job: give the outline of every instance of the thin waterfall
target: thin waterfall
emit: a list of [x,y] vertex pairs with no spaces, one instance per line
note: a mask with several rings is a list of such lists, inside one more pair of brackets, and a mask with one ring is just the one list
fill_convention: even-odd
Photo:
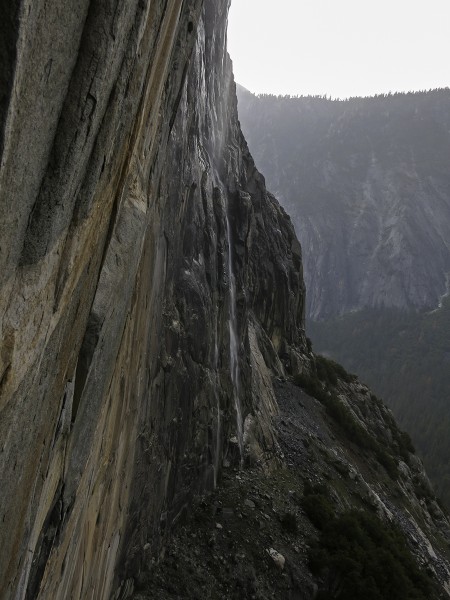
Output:
[[237,436],[242,466],[244,454],[243,429],[242,410],[240,396],[239,369],[236,305],[236,284],[233,269],[232,253],[231,232],[229,218],[227,213],[226,218],[227,233],[228,251],[228,268],[230,297],[229,320],[230,354],[230,362],[231,376],[236,414],[237,428]]
[[214,488],[216,488],[218,475],[221,452],[221,416],[220,403],[219,388],[220,384],[218,370],[218,360],[219,356],[218,341],[218,336],[217,317],[216,319],[215,343],[214,366],[214,370],[216,379],[214,388],[215,392],[216,407],[217,411],[216,422],[216,444],[214,462]]

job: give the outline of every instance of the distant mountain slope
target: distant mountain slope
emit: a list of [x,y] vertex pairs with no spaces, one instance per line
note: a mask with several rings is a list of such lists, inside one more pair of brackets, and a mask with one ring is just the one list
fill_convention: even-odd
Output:
[[435,307],[447,289],[446,274],[450,273],[450,90],[446,89],[425,93],[413,93],[335,101],[317,97],[290,98],[265,95],[258,98],[240,86],[238,92],[240,122],[258,167],[265,175],[269,189],[276,193],[292,218],[304,250],[304,264],[307,295],[307,317],[317,320],[344,314],[365,307],[391,307],[417,309]]
[[399,94],[344,101],[332,101],[322,98],[257,97],[240,86],[238,92],[240,121],[257,164],[291,216],[303,247],[308,332],[317,351],[331,356],[359,375],[390,405],[401,425],[410,432],[441,498],[450,506],[450,307],[448,301],[440,302],[448,291],[450,264],[450,89],[421,93]]

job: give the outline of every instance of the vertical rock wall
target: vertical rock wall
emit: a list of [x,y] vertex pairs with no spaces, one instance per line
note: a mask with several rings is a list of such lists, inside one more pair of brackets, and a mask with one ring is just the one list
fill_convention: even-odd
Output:
[[[2,59],[0,209],[1,216],[0,487],[0,598],[108,598],[125,595],[144,563],[159,554],[173,522],[187,509],[191,494],[214,485],[224,454],[236,460],[236,413],[230,371],[230,265],[235,276],[239,367],[239,399],[242,409],[247,459],[269,464],[275,447],[269,416],[276,410],[270,375],[296,369],[304,346],[303,319],[303,286],[300,249],[289,220],[265,186],[250,157],[237,120],[235,90],[225,44],[228,0],[208,1],[155,0],[126,2],[95,0],[69,4],[47,0],[2,7],[6,22],[15,24],[5,40]],[[228,244],[227,216],[232,247]]]

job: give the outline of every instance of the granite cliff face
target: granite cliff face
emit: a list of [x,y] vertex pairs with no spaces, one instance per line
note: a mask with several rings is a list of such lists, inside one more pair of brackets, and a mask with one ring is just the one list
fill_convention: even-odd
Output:
[[171,525],[196,490],[212,487],[224,455],[237,455],[244,439],[252,460],[264,463],[275,442],[269,418],[276,409],[268,373],[282,373],[304,347],[301,251],[288,217],[265,189],[263,178],[256,170],[238,126],[234,85],[224,39],[228,2],[158,2],[85,1],[71,6],[43,0],[34,4],[14,3],[6,10],[4,23],[13,23],[2,59],[2,76],[6,81],[2,102],[1,225],[2,331],[0,440],[1,598],[111,598],[124,578],[139,572],[145,548],[156,556]]
[[[235,88],[224,41],[229,0],[183,2],[178,0],[118,2],[105,0],[79,2],[76,6],[41,0],[32,4],[16,2],[3,9],[2,22],[11,25],[2,41],[1,201],[2,319],[0,437],[0,597],[5,599],[128,598],[153,564],[163,557],[172,528],[186,517],[193,495],[214,488],[223,464],[237,467],[242,463],[260,474],[278,472],[283,461],[277,422],[279,392],[273,380],[315,372],[315,361],[304,336],[304,290],[300,247],[288,217],[268,191],[251,158],[237,120]],[[450,578],[448,567],[436,544],[440,528],[446,535],[447,521],[437,506],[432,515],[405,483],[396,493],[408,496],[428,528],[416,557],[426,565],[439,553],[439,561],[430,565],[442,587]],[[368,402],[376,417],[363,426],[392,433],[388,410],[372,405],[367,392],[343,386],[340,390],[344,403]],[[403,478],[425,478],[419,462]],[[388,444],[394,454],[398,449],[392,440]]]
[[333,101],[318,97],[293,98],[257,97],[239,87],[239,116],[257,165],[266,176],[269,189],[275,193],[291,216],[304,251],[304,264],[307,295],[307,316],[313,320],[327,319],[365,308],[383,307],[413,310],[436,307],[443,295],[447,293],[450,268],[450,174],[448,166],[450,151],[450,90],[351,99],[343,101]]

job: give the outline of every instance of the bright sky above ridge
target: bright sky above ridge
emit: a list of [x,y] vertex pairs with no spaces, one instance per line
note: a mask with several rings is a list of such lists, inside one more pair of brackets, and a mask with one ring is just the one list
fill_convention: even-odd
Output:
[[450,0],[232,0],[229,18],[228,47],[233,61],[236,81],[255,93],[330,95],[334,97],[365,96],[388,92],[416,90],[450,86]]

